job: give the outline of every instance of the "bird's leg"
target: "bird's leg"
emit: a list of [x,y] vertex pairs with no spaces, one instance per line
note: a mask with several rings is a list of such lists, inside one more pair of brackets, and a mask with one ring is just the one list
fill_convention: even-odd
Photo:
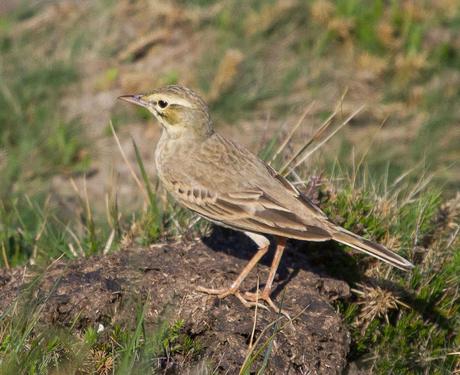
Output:
[[259,247],[258,251],[256,253],[247,264],[243,269],[238,276],[231,285],[230,287],[226,288],[213,289],[213,288],[198,287],[197,290],[204,293],[216,295],[220,298],[223,298],[229,295],[235,295],[246,306],[254,306],[255,304],[247,301],[242,297],[239,288],[241,284],[250,272],[267,252],[269,248],[269,241],[263,236],[248,232],[244,233],[251,238]]
[[268,250],[269,245],[260,248],[243,269],[236,279],[234,281],[229,288],[211,289],[213,288],[198,287],[197,290],[205,293],[218,295],[219,298],[223,298],[229,295],[239,293],[239,288],[241,284],[250,272],[264,255],[265,255]]
[[250,301],[256,302],[261,301],[265,301],[273,310],[277,312],[281,311],[285,315],[287,314],[280,310],[277,306],[272,300],[270,296],[273,283],[277,270],[285,248],[286,242],[286,238],[278,237],[276,250],[271,266],[268,278],[263,290],[260,294],[258,290],[256,293],[252,293],[246,292],[244,296]]

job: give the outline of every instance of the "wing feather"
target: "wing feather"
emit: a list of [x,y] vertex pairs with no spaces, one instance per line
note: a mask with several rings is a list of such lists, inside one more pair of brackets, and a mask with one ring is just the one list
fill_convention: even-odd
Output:
[[284,177],[280,175],[277,171],[267,164],[265,164],[269,173],[273,177],[285,187],[287,191],[296,197],[299,201],[299,203],[303,204],[312,214],[327,220],[328,219],[325,213],[318,207],[311,202],[310,199],[303,194],[291,183]]
[[260,189],[251,189],[235,192],[217,193],[209,191],[202,187],[189,187],[174,181],[174,196],[183,204],[190,209],[207,218],[233,228],[242,230],[246,230],[301,239],[322,240],[332,237],[329,232],[319,227],[305,223],[300,217]]

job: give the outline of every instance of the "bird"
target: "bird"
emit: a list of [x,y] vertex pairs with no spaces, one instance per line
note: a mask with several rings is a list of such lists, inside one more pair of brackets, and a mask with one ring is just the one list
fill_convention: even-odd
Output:
[[[155,161],[158,177],[165,188],[180,204],[213,223],[243,232],[258,245],[258,249],[229,287],[216,288],[198,287],[198,291],[223,298],[233,294],[246,306],[264,303],[276,311],[280,310],[271,297],[273,282],[288,239],[311,241],[326,241],[333,240],[368,254],[402,270],[409,271],[414,267],[412,263],[384,246],[353,233],[333,223],[322,210],[277,171],[246,148],[216,132],[206,102],[194,91],[181,85],[171,85],[151,91],[147,94],[123,95],[119,99],[144,107],[157,119],[163,129],[155,151]],[[276,241],[276,248],[267,279],[262,291],[244,293],[239,289],[243,281],[269,249],[270,237]]]

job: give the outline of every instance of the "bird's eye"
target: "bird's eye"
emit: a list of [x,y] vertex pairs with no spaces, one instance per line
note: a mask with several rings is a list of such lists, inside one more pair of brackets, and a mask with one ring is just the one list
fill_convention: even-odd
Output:
[[159,100],[158,103],[159,107],[163,109],[167,107],[168,105],[168,103],[167,102],[163,100]]

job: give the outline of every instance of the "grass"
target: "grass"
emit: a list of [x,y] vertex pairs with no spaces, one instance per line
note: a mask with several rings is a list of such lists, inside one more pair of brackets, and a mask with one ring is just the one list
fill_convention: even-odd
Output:
[[[363,0],[295,2],[285,7],[278,1],[225,2],[212,20],[196,24],[196,31],[211,34],[217,48],[210,48],[190,74],[203,92],[211,95],[211,108],[218,122],[234,122],[240,119],[258,120],[268,109],[279,118],[311,98],[302,94],[307,91],[320,100],[325,86],[341,77],[337,72],[353,77],[366,70],[375,90],[382,93],[377,106],[350,122],[351,132],[358,132],[366,120],[379,125],[378,108],[401,106],[385,124],[391,133],[407,125],[407,138],[372,143],[362,163],[354,163],[354,144],[344,137],[334,152],[342,163],[331,158],[317,165],[326,177],[320,195],[322,207],[338,224],[397,249],[416,263],[414,272],[406,275],[358,254],[346,266],[331,261],[331,271],[346,279],[354,289],[353,299],[336,303],[352,335],[350,360],[375,373],[423,373],[444,374],[459,371],[460,256],[458,199],[453,198],[458,190],[459,123],[458,101],[460,97],[458,74],[460,55],[453,36],[460,23],[460,11],[449,8],[449,2],[425,3],[414,9],[410,3],[375,1],[370,6]],[[77,176],[91,167],[91,141],[82,129],[84,124],[77,118],[68,119],[62,101],[83,79],[84,72],[76,55],[99,41],[91,36],[71,28],[55,54],[36,53],[37,43],[58,34],[51,26],[37,33],[13,34],[15,25],[40,13],[41,7],[26,7],[0,18],[0,175],[0,266],[10,268],[31,263],[45,265],[62,256],[72,258],[116,251],[127,244],[147,245],[160,240],[186,238],[208,229],[168,199],[149,178],[135,142],[136,165],[131,167],[138,177],[138,193],[145,195],[144,206],[130,216],[123,215],[115,193],[108,195],[105,216],[98,213],[85,189],[76,188],[77,213],[66,211],[54,195],[51,181],[54,176]],[[40,324],[41,302],[33,298],[34,282],[0,320],[0,373],[26,373],[71,372],[80,367],[88,373],[143,373],[180,357],[195,360],[204,349],[186,333],[184,321],[160,322],[154,327],[146,327],[143,305],[139,302],[134,327],[111,326],[98,333],[96,326],[82,329],[49,327]],[[122,67],[109,66],[97,86],[100,91],[114,86],[123,74]],[[268,355],[270,339],[255,347],[241,371],[250,371],[256,358]],[[331,108],[321,104],[312,112],[311,121],[319,123],[329,116]],[[284,134],[280,129],[261,154],[270,159]],[[181,2],[185,11],[215,6],[218,1]],[[168,67],[164,80],[171,82],[181,81],[179,70]],[[100,52],[109,60],[118,47],[108,43]],[[114,4],[105,1],[96,14],[112,14]],[[304,181],[317,170],[303,166],[297,172]],[[282,167],[291,150],[287,147],[286,154],[274,163]],[[135,119],[145,118],[146,112],[137,112]],[[117,125],[130,117],[124,113]],[[328,69],[330,62],[341,61]]]
[[[458,317],[460,302],[457,293],[459,282],[457,274],[460,266],[457,255],[460,249],[458,238],[450,243],[458,217],[452,222],[443,220],[440,194],[434,191],[423,192],[411,202],[405,204],[407,198],[382,200],[376,204],[376,196],[359,190],[352,192],[342,189],[331,201],[327,211],[342,218],[343,226],[360,233],[365,227],[366,234],[401,250],[403,255],[416,261],[417,267],[411,274],[389,273],[386,266],[365,266],[369,275],[357,280],[355,275],[350,275],[351,286],[365,281],[366,287],[361,287],[351,302],[339,304],[339,309],[352,329],[353,345],[349,360],[368,361],[368,368],[378,373],[446,373],[455,370],[458,360],[453,354],[458,346]],[[371,260],[363,258],[365,264]],[[377,278],[385,274],[385,279]],[[394,304],[388,303],[389,298]]]
[[[90,161],[85,146],[86,141],[80,133],[80,125],[77,120],[65,120],[59,99],[67,86],[78,82],[78,74],[72,62],[57,57],[41,58],[37,56],[31,59],[24,56],[34,56],[33,46],[29,36],[14,38],[5,33],[0,39],[0,124],[0,171],[2,178],[0,189],[0,248],[3,254],[1,264],[8,267],[23,264],[30,259],[34,260],[46,251],[46,258],[59,256],[68,238],[55,215],[56,210],[49,198],[50,180],[54,175],[84,172]],[[21,11],[3,23],[9,25],[26,16]],[[33,14],[26,13],[27,17]]]

